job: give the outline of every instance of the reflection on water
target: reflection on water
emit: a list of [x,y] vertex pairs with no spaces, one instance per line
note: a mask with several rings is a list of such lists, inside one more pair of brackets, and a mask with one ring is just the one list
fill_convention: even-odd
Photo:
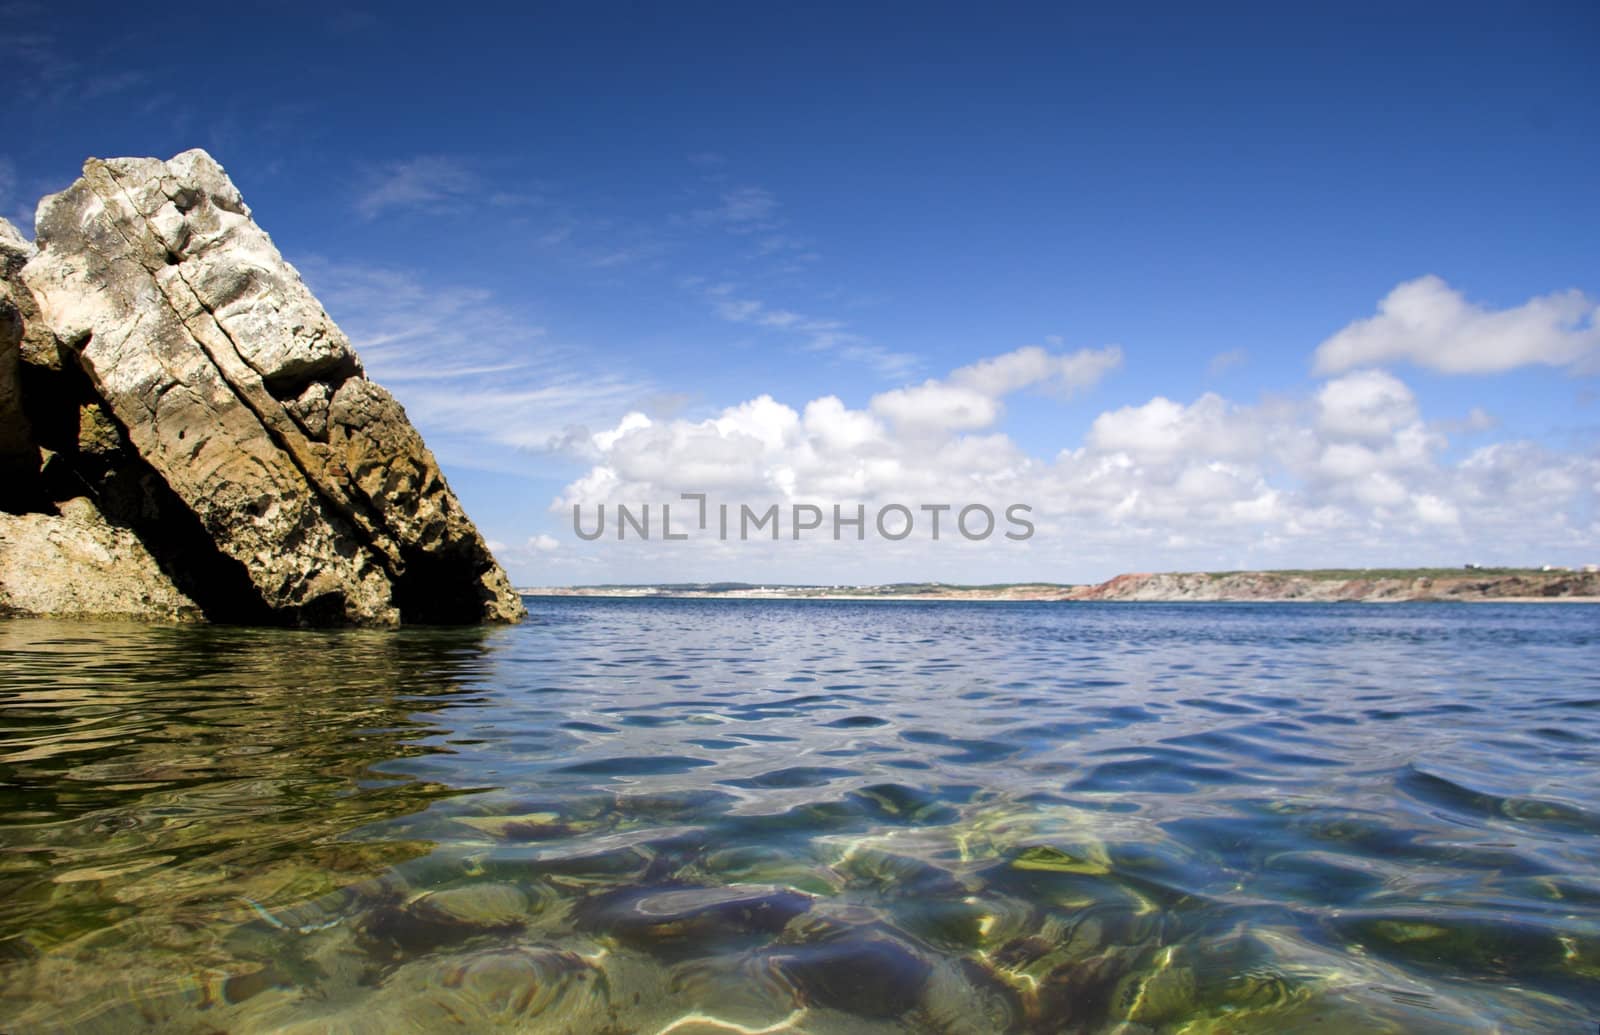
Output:
[[1588,606],[971,605],[532,600],[533,617],[518,629],[327,633],[14,620],[0,624],[0,1030],[8,1032],[963,1032],[1581,1031],[1591,1029],[1600,999],[1600,612]]

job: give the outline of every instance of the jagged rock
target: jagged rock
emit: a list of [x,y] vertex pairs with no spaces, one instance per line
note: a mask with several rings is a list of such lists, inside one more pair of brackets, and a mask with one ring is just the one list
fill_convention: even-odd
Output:
[[[31,308],[32,298],[16,278],[25,262],[32,256],[33,246],[8,222],[0,217],[0,481],[9,486],[19,486],[34,479],[39,465],[39,455],[23,408],[20,367],[21,347],[27,331],[22,300]],[[0,509],[20,509],[7,505],[12,500],[0,500]],[[18,496],[14,489],[7,496]]]
[[61,503],[60,514],[0,514],[0,614],[80,616],[119,616],[152,619],[194,620],[201,617],[200,609],[172,583],[132,531],[108,524],[90,500],[81,497]]
[[396,624],[405,621],[449,623],[516,620],[525,610],[396,400],[367,378],[350,344],[259,227],[220,165],[196,149],[164,162],[154,159],[88,160],[82,180],[39,204],[37,252],[21,271],[43,321],[71,362],[85,370],[105,413],[80,412],[78,449],[85,452],[110,444],[102,415],[193,515],[221,555],[242,566],[253,592],[273,618],[304,623]]
[[21,270],[35,254],[35,245],[7,220],[0,218],[0,297],[12,304],[21,316],[23,331],[20,346],[20,359],[23,363],[52,370],[61,370],[62,358],[58,341],[39,315],[37,303],[21,281]]
[[38,457],[32,442],[31,431],[23,411],[20,381],[19,347],[23,331],[22,317],[13,304],[0,298],[0,476],[8,480],[23,476],[30,468],[37,469]]

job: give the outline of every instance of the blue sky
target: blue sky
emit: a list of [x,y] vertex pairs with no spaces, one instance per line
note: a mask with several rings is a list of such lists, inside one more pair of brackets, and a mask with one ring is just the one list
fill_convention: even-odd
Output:
[[[405,6],[241,5],[152,19],[93,4],[0,6],[0,56],[10,73],[0,150],[0,210],[26,227],[36,197],[67,185],[86,155],[160,155],[203,146],[227,167],[260,221],[417,422],[465,503],[521,584],[696,579],[779,581],[1094,579],[1124,570],[1467,561],[1569,564],[1600,560],[1600,336],[1594,311],[1600,294],[1600,9],[1593,4],[1252,6],[911,5],[545,4],[513,17]],[[569,505],[670,500],[695,489],[749,502],[1029,501],[1042,518],[1030,543],[690,544],[578,542]],[[949,410],[952,386],[982,400],[987,420]],[[959,370],[1006,355],[1015,369],[999,381]],[[1389,319],[1351,331],[1398,289]]]

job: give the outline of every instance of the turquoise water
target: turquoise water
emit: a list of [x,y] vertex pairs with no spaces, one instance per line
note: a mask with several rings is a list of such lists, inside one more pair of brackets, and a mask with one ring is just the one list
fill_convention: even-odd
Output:
[[1156,605],[530,600],[531,619],[513,629],[339,633],[12,620],[0,623],[0,1032],[1109,1032],[1591,1032],[1600,1017],[1600,608],[1586,605]]

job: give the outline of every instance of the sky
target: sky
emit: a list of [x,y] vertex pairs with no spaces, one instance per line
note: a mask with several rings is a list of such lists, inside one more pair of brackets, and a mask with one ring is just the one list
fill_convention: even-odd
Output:
[[[534,3],[506,15],[486,6],[235,4],[145,18],[96,3],[0,3],[0,212],[29,231],[35,201],[73,181],[85,158],[207,150],[226,167],[259,221],[351,338],[372,377],[397,395],[517,585],[678,582],[1095,581],[1126,571],[1598,562],[1600,550],[1600,5],[1575,3],[1259,5]],[[779,539],[717,535],[716,504],[780,509]],[[864,535],[795,528],[795,505],[867,515]],[[683,541],[660,538],[661,505],[672,504],[675,531],[699,505],[681,494],[705,493],[711,520]],[[617,505],[653,510],[652,538],[616,538]],[[950,522],[969,505],[1000,516],[989,537],[953,535]],[[897,503],[913,517],[910,535],[887,539],[873,519]],[[1034,533],[1008,540],[1005,509],[1020,503]]]

